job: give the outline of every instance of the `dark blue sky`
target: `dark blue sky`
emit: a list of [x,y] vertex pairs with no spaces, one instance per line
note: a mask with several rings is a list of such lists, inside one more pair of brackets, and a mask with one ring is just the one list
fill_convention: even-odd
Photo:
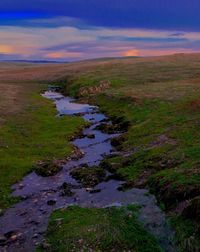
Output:
[[[127,49],[134,50],[138,48],[138,42],[143,42],[142,49],[144,50],[152,47],[152,42],[159,43],[164,43],[157,49],[165,47],[168,50],[176,47],[182,50],[185,48],[190,48],[188,39],[181,35],[192,32],[197,34],[192,37],[198,37],[197,33],[200,32],[200,0],[109,0],[0,0],[0,33],[2,29],[5,35],[5,27],[9,27],[8,30],[15,27],[27,30],[34,38],[33,29],[37,29],[36,34],[40,33],[39,29],[58,29],[62,27],[72,27],[79,30],[79,35],[83,35],[82,31],[86,31],[84,35],[88,36],[88,30],[93,31],[99,44],[99,37],[104,37],[106,42],[110,43],[109,39],[116,42],[118,48],[122,45]],[[131,30],[136,28],[139,34],[145,30],[144,36],[137,36],[137,33],[130,36],[127,35],[119,39],[121,30]],[[64,45],[63,50],[67,51],[68,42],[67,37],[63,37],[63,42],[59,40],[57,44],[52,44],[52,48],[56,46]],[[104,29],[119,31],[118,35],[109,37],[109,30],[104,35],[103,31]],[[195,39],[191,45],[191,50],[195,50],[199,49],[197,45],[199,40]],[[153,38],[149,36],[145,37],[147,30],[157,32],[158,30],[158,35],[152,34]],[[169,36],[160,34],[160,32],[167,32],[173,32]],[[87,39],[83,39],[85,48],[86,48]],[[0,38],[0,45],[3,44],[5,51],[5,41],[2,43]],[[49,47],[49,44],[44,43],[44,47]],[[92,41],[88,41],[89,44],[93,43],[94,37]],[[81,38],[79,48],[83,42]],[[125,46],[122,41],[127,41]],[[2,49],[0,53],[5,54]],[[102,34],[100,34],[99,30],[102,30]],[[146,44],[149,40],[149,46]],[[177,46],[174,45],[177,40]],[[70,44],[74,42],[70,40]],[[31,43],[30,37],[28,40]],[[72,50],[70,46],[69,51]],[[70,39],[72,34],[70,33]],[[168,47],[166,44],[168,41]],[[77,39],[75,42],[78,43]]]
[[5,17],[1,22],[8,21],[9,18],[17,17],[18,18],[38,16],[42,17],[51,16],[49,17],[62,16],[72,17],[81,19],[91,25],[99,26],[122,27],[127,27],[160,28],[179,29],[196,30],[194,31],[200,30],[200,17],[199,13],[200,9],[200,0],[16,0],[0,0],[0,15]]

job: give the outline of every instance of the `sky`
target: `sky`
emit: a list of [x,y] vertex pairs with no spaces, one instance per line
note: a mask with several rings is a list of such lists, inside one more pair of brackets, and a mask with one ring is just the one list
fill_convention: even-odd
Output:
[[141,56],[153,56],[180,53],[185,53],[200,52],[200,0],[88,0],[0,0],[0,60],[41,60],[72,61],[95,58],[108,57]]

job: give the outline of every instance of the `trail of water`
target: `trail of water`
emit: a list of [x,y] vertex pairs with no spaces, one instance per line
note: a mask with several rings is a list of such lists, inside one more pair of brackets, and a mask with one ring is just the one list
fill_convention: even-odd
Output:
[[[121,181],[110,180],[99,184],[93,189],[102,189],[99,193],[92,194],[84,188],[80,188],[78,183],[70,176],[70,171],[76,167],[86,163],[90,166],[97,165],[107,155],[114,151],[109,140],[117,134],[106,134],[94,129],[106,116],[98,112],[98,108],[87,104],[81,104],[75,103],[73,99],[64,96],[59,93],[48,91],[43,96],[54,101],[56,105],[59,115],[73,115],[81,113],[84,119],[91,122],[91,126],[83,131],[85,137],[74,140],[72,143],[80,149],[84,151],[85,155],[78,160],[71,160],[64,165],[62,170],[57,175],[50,177],[40,177],[33,172],[28,175],[20,182],[13,186],[14,191],[13,196],[21,196],[23,200],[7,210],[5,214],[0,219],[0,245],[1,243],[1,238],[6,236],[7,240],[4,245],[0,246],[0,251],[17,252],[30,252],[35,250],[36,245],[42,242],[44,234],[47,228],[49,216],[56,208],[66,207],[71,204],[75,204],[86,207],[105,207],[113,205],[117,206],[126,205],[132,203],[141,205],[139,218],[143,223],[146,229],[155,235],[163,249],[169,252],[176,251],[173,247],[172,241],[173,233],[167,224],[164,213],[158,207],[154,196],[148,194],[148,190],[135,188],[124,192],[118,191],[117,188],[121,185]],[[60,188],[64,182],[73,184],[78,186],[72,191],[75,193],[73,197],[62,196]],[[91,139],[86,136],[89,134],[94,134],[95,138]]]

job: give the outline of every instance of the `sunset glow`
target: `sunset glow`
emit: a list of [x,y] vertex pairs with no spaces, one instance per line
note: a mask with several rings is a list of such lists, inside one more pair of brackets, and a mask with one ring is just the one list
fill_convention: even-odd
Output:
[[133,56],[139,56],[139,51],[134,49],[132,50],[130,50],[124,53],[124,56],[128,57]]
[[11,46],[3,45],[0,44],[0,54],[10,54],[14,52],[14,51]]
[[[128,0],[123,1],[110,0],[109,3],[104,1],[96,0],[92,3],[79,0],[74,1],[68,0],[59,0],[56,5],[52,5],[50,0],[34,0],[27,1],[23,0],[19,0],[18,4],[9,5],[10,11],[7,10],[8,0],[1,0],[0,5],[0,60],[12,59],[49,60],[73,61],[92,58],[113,57],[147,56],[178,53],[196,52],[200,51],[200,17],[196,10],[200,9],[200,1],[195,9],[184,0],[179,4],[175,0],[173,10],[171,5],[166,4],[165,9],[160,2],[156,0],[156,10],[149,1],[143,0],[137,2]],[[188,15],[192,15],[190,19]],[[180,18],[177,19],[178,14]]]
[[72,53],[74,52],[53,52],[46,55],[47,58],[60,59],[70,57],[76,58],[81,57],[81,53],[76,52]]

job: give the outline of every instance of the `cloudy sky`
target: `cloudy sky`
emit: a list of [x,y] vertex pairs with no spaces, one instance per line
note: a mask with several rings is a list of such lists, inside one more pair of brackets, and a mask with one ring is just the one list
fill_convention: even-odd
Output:
[[200,0],[0,0],[0,60],[20,59],[29,60],[44,60],[71,61],[89,58],[131,56],[147,56],[200,51]]

